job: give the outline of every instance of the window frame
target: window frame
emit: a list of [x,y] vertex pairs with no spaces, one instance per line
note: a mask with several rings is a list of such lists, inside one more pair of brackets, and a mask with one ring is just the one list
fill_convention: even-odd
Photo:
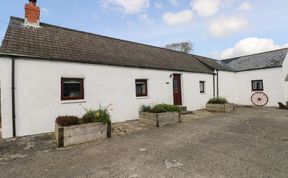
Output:
[[[147,97],[148,95],[148,79],[135,79],[135,87],[136,97]],[[144,82],[145,86],[145,93],[143,94],[138,94],[137,91],[137,82]]]
[[[251,87],[253,92],[256,91],[264,91],[264,84],[263,80],[252,80],[251,83]],[[254,89],[253,86],[255,85],[252,85],[256,82],[261,82],[262,84],[262,88],[258,89],[259,88]]]
[[[74,78],[62,77],[61,80],[61,101],[77,100],[83,100],[84,98],[84,79],[82,78]],[[68,97],[64,96],[64,84],[65,80],[75,80],[80,81],[80,96],[72,97]]]
[[[205,83],[207,82],[203,81],[199,81],[199,86],[200,92],[201,94],[205,94],[205,89],[206,91]],[[201,83],[203,86],[203,90],[201,90]]]

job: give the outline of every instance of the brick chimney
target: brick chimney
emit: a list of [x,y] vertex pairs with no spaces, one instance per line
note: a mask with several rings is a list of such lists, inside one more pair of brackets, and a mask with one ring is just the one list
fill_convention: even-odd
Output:
[[40,8],[36,5],[37,1],[38,0],[29,0],[29,4],[26,4],[25,7],[25,24],[26,26],[39,27],[40,17]]

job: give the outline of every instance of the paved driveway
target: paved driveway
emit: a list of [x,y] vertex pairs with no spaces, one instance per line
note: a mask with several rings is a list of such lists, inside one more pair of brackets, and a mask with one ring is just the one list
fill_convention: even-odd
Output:
[[143,130],[136,133],[123,136],[115,137],[109,140],[90,143],[64,149],[59,149],[46,152],[37,152],[26,157],[6,162],[0,162],[0,177],[70,177],[153,177],[157,178],[166,177],[274,177],[288,177],[288,111],[284,111],[268,108],[237,108],[236,112],[229,114],[216,114],[204,119],[196,119],[173,126]]

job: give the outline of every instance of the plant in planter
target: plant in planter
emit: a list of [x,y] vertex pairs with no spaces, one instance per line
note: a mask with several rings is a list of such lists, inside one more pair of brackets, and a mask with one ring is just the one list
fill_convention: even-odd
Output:
[[223,97],[216,97],[211,99],[210,99],[207,104],[206,107],[207,110],[211,112],[230,112],[234,111],[234,104],[230,103],[229,103],[227,99]]
[[104,107],[100,105],[99,107],[100,108],[96,110],[90,109],[85,109],[86,111],[82,119],[82,123],[90,123],[97,122],[102,123],[107,125],[107,137],[110,138],[111,138],[111,121],[110,116],[109,109],[111,105]]
[[80,118],[79,118],[76,116],[58,116],[60,117],[56,118],[56,123],[61,126],[69,126],[76,125],[80,124]]
[[101,122],[104,124],[106,124],[110,122],[110,115],[107,108],[103,108],[101,105],[100,108],[96,110],[91,109],[87,110],[86,111],[86,112],[82,119],[82,123],[86,123]]
[[158,127],[161,127],[167,125],[175,124],[179,122],[180,122],[180,112],[181,108],[177,106],[173,105],[165,104],[158,104],[153,106],[147,105],[142,105],[140,109],[139,116],[139,121],[146,124]]
[[208,104],[227,104],[228,102],[228,100],[226,98],[222,97],[217,97],[210,99],[208,102]]
[[100,139],[109,138],[111,137],[111,124],[109,110],[108,111],[109,106],[105,108],[101,106],[95,110],[91,109],[87,110],[83,117],[84,118],[79,118],[75,116],[61,116],[56,119],[55,130],[56,139],[58,147],[64,147],[92,141]]

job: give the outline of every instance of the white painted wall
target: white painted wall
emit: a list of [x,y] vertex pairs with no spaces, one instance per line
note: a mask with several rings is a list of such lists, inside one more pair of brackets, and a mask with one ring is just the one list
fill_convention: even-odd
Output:
[[255,92],[252,92],[251,84],[251,80],[263,80],[264,90],[263,92],[267,94],[269,98],[269,102],[268,102],[267,106],[277,106],[279,101],[283,102],[284,98],[284,83],[282,71],[282,68],[273,68],[271,69],[265,69],[249,71],[241,72],[236,73],[236,84],[235,86],[236,96],[235,96],[237,105],[238,104],[245,105],[251,105],[251,95]]
[[[235,97],[237,92],[236,87],[235,88],[236,82],[237,82],[236,77],[234,72],[220,71],[218,72],[219,80],[219,95],[220,97],[224,97],[231,103],[236,103]],[[215,80],[217,80],[216,78],[215,76]],[[216,90],[217,92],[217,89]]]
[[[183,106],[187,106],[188,110],[193,110],[202,109],[206,107],[206,103],[207,103],[209,99],[213,97],[213,75],[211,74],[207,74],[187,73],[183,73],[182,78],[182,90]],[[205,81],[205,93],[201,94],[200,91],[200,86],[199,82],[201,81]]]
[[[288,74],[288,53],[286,57],[286,58],[283,64],[283,74],[284,80],[286,80],[285,79]],[[284,87],[285,85],[284,90],[284,96],[286,100],[285,102],[288,101],[288,81],[285,81],[284,82]]]
[[[76,115],[80,117],[85,113],[84,108],[96,108],[101,104],[105,106],[113,104],[112,118],[112,122],[118,122],[137,119],[139,107],[143,104],[151,104],[164,103],[173,104],[172,79],[171,74],[176,73],[180,73],[182,82],[182,96],[183,104],[190,110],[205,108],[206,102],[213,97],[213,78],[212,74],[205,74],[144,69],[74,63],[58,62],[35,60],[17,59],[16,64],[16,120],[17,136],[31,135],[53,131],[55,118],[60,115]],[[278,101],[285,102],[288,97],[288,82],[283,82],[288,72],[288,60],[286,59],[283,68],[278,68],[257,70],[234,73],[230,72],[219,71],[219,95],[227,98],[229,102],[244,105],[252,105],[250,98],[253,93],[251,89],[251,80],[263,80],[264,84],[264,91],[269,97],[269,101],[268,106],[277,106]],[[0,58],[0,77],[2,112],[2,137],[7,138],[12,137],[12,115],[11,92],[11,59],[5,58]],[[82,101],[61,101],[61,77],[84,78],[85,99]],[[148,79],[148,97],[137,98],[135,95],[135,79]],[[205,81],[205,85],[206,93],[200,95],[199,81]]]
[[12,98],[11,91],[11,61],[10,59],[2,58],[0,60],[0,77],[1,97],[1,108],[2,128],[2,137],[5,138],[11,137],[13,133],[12,132],[12,103],[11,96]]
[[[206,74],[199,74],[143,69],[106,66],[86,64],[33,60],[17,59],[16,64],[16,120],[17,136],[30,135],[54,131],[54,122],[56,117],[60,115],[73,115],[82,116],[85,112],[83,108],[96,108],[101,104],[105,106],[113,104],[112,118],[112,122],[117,122],[138,119],[138,112],[139,108],[142,104],[163,103],[168,103],[173,104],[172,82],[171,73],[178,73],[182,74],[182,91],[183,105],[192,110],[197,109],[204,108],[206,103],[213,93],[212,88],[212,75]],[[11,65],[11,60],[0,60],[2,95],[3,110],[3,137],[7,138],[12,136],[11,111]],[[84,77],[85,98],[82,102],[61,101],[61,77]],[[135,79],[148,79],[148,97],[140,98],[136,98],[135,93]],[[200,94],[199,83],[200,79],[206,81],[206,94]]]
[[285,77],[288,73],[288,64],[287,58],[282,68],[276,68],[256,70],[246,71],[234,73],[230,72],[219,71],[219,96],[222,96],[228,99],[228,101],[236,104],[243,105],[254,105],[251,101],[251,97],[253,93],[251,83],[252,80],[263,80],[264,88],[263,92],[267,94],[269,98],[269,102],[268,102],[267,106],[278,106],[278,102],[282,102],[285,103],[288,97],[288,82],[284,82]]

